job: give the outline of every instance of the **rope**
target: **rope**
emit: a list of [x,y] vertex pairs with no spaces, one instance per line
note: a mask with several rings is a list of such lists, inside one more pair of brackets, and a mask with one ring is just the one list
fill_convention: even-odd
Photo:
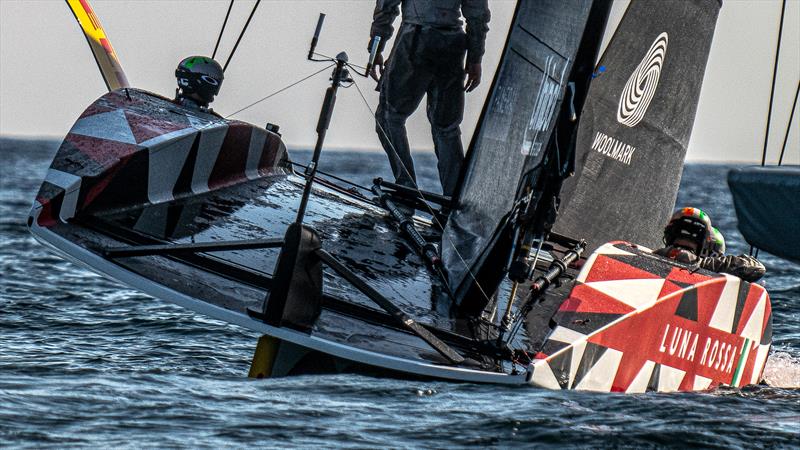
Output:
[[329,69],[336,64],[332,64],[305,77],[286,86],[246,106],[224,117],[226,119],[232,116],[250,108],[255,105],[264,101],[295,86],[315,76],[316,75]]
[[216,54],[228,20],[234,1],[235,0],[231,0],[228,7],[225,17],[214,48],[212,55],[212,59],[215,59]]
[[786,9],[786,0],[783,0],[779,26],[779,31],[776,49],[770,97],[767,121],[766,125],[764,143],[762,154],[761,166],[765,166],[768,142],[773,104],[779,59],[782,37],[783,26],[785,9]]
[[[317,173],[322,175],[352,186],[358,188],[367,192],[372,192],[369,188],[359,184],[337,176],[328,172],[317,169]],[[292,161],[288,161],[293,165],[304,169],[308,169],[308,165]]]
[[243,28],[235,43],[233,48],[230,54],[223,67],[223,73],[226,70],[234,54],[237,49],[240,42],[249,25],[249,24],[261,1],[262,0],[257,0]]
[[784,155],[786,148],[789,135],[793,121],[794,113],[797,105],[798,95],[800,92],[800,80],[795,94],[785,135],[778,162],[778,166],[782,165]]
[[[402,161],[388,135],[376,119],[377,127],[388,143],[392,152],[399,162],[402,169],[411,180],[412,178],[413,187],[421,198],[425,200],[424,204],[429,213],[440,229],[444,230],[445,228],[438,219],[434,211],[427,202],[422,192],[414,181],[408,169]],[[482,295],[488,303],[490,299],[474,275],[470,267],[462,256],[458,251],[451,239],[450,240],[443,231],[442,235],[451,247],[462,263],[465,266],[470,277],[475,283]],[[366,98],[355,79],[354,84],[359,94],[365,105],[373,117],[375,117],[375,113]]]

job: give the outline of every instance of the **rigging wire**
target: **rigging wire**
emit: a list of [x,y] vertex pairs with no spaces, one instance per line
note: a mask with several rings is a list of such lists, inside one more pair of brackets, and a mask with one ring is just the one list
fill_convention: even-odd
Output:
[[786,0],[783,0],[779,26],[779,30],[776,49],[770,97],[767,120],[764,141],[764,145],[762,153],[761,166],[765,166],[771,118],[773,107],[773,103],[775,95],[775,90],[777,74],[779,59],[782,37],[785,10],[786,8]]
[[[446,240],[467,270],[470,277],[475,283],[483,297],[485,298],[488,304],[491,300],[482,287],[473,273],[471,269],[450,238],[443,232],[442,235]],[[413,181],[413,178],[394,147],[386,132],[376,119],[376,124],[379,130],[389,144],[390,148],[400,163],[400,166]],[[427,202],[422,192],[419,188],[416,182],[412,181],[413,187],[424,201],[423,203],[440,229],[444,230],[445,228],[436,215],[433,209]],[[352,81],[365,105],[373,117],[375,117],[375,112],[370,105],[357,82]]]
[[[321,170],[317,169],[317,173],[318,173],[324,176],[360,189],[366,192],[371,192],[371,190],[365,186],[337,176],[329,172],[325,172]],[[294,166],[299,167],[305,170],[308,169],[308,165],[292,161],[288,161]]]
[[233,48],[226,61],[223,67],[223,73],[226,70],[232,58],[250,23],[252,18],[258,7],[261,1],[262,0],[257,0],[246,22],[235,43]]
[[[783,0],[779,24],[779,30],[776,47],[776,51],[775,55],[773,73],[767,119],[765,130],[764,143],[762,152],[761,165],[762,167],[766,165],[766,158],[768,142],[775,90],[780,51],[781,46],[784,17],[786,6],[786,0]],[[758,249],[751,245],[750,246],[749,256],[754,256],[754,248],[755,250],[755,257],[758,258]]]
[[220,43],[230,14],[233,6],[234,0],[231,0],[228,7],[221,29],[218,36],[212,55],[212,59],[215,59],[216,54]]
[[798,81],[798,84],[791,109],[790,115],[781,151],[778,162],[778,166],[782,165],[782,163],[787,144],[788,139],[791,128],[792,122],[793,124],[794,112],[797,105],[798,95],[800,92],[800,81]]
[[286,86],[236,111],[225,116],[225,119],[229,118],[254,106],[268,99],[293,87],[329,69],[336,64],[332,64]]

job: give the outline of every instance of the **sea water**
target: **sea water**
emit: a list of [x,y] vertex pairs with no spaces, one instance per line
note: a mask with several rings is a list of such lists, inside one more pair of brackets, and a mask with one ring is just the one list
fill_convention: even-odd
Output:
[[[763,253],[759,256],[768,269],[765,281],[771,295],[774,315],[774,347],[764,372],[768,385],[739,389],[723,388],[710,393],[687,393],[627,395],[545,390],[429,381],[412,381],[344,375],[255,380],[245,377],[258,335],[136,292],[62,259],[35,242],[24,226],[28,211],[58,143],[54,141],[13,140],[0,138],[0,432],[0,447],[252,447],[502,447],[542,445],[564,447],[677,446],[748,447],[765,445],[800,446],[800,267]],[[690,164],[685,168],[677,204],[702,207],[725,235],[730,253],[747,253],[749,247],[738,232],[725,177],[730,166]],[[319,167],[368,185],[373,177],[390,175],[384,154],[332,152],[325,154]],[[422,188],[436,190],[435,159],[431,154],[415,155]],[[301,162],[308,159],[308,151],[292,153]]]

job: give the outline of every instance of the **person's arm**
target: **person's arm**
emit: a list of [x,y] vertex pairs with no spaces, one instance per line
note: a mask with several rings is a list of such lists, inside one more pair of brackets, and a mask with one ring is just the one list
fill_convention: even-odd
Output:
[[393,23],[400,12],[400,8],[401,0],[377,0],[373,15],[373,19],[370,34],[370,42],[367,50],[371,51],[370,45],[374,36],[380,36],[381,40],[378,51],[378,54],[382,52],[386,43],[391,37],[394,30]]
[[736,256],[732,255],[727,256],[709,257],[703,258],[700,263],[700,267],[714,272],[723,273],[727,273],[738,277],[745,281],[755,282],[765,275],[766,268],[758,259],[745,255]]
[[384,60],[382,54],[382,52],[387,42],[392,36],[394,29],[392,25],[394,21],[400,12],[400,5],[402,0],[377,0],[373,15],[373,21],[371,26],[370,37],[367,50],[369,53],[372,49],[371,46],[373,38],[378,35],[381,38],[374,63],[370,75],[377,81],[380,77],[383,71]]
[[462,5],[461,10],[466,22],[467,46],[467,58],[465,70],[467,78],[465,85],[465,90],[469,92],[473,90],[480,84],[482,73],[481,61],[485,51],[485,40],[489,29],[488,24],[490,20],[491,16],[488,4],[488,0],[462,0]]

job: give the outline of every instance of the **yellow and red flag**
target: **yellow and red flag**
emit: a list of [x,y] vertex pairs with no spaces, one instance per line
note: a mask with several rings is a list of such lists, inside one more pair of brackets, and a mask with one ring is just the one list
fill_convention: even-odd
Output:
[[130,86],[117,56],[99,20],[87,0],[65,0],[81,27],[93,54],[108,89],[113,90]]

